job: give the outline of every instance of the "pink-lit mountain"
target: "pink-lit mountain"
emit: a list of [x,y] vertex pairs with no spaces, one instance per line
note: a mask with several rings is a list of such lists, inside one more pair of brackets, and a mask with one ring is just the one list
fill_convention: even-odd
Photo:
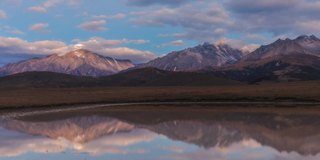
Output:
[[28,60],[13,64],[9,64],[1,68],[0,69],[0,75],[8,75],[20,73],[24,72],[39,71],[46,71],[53,72],[62,73],[80,76],[92,76],[94,77],[105,76],[117,73],[120,71],[133,67],[135,65],[129,60],[121,60],[108,57],[105,57],[87,50],[80,49],[61,55],[55,54],[44,58],[40,58]]

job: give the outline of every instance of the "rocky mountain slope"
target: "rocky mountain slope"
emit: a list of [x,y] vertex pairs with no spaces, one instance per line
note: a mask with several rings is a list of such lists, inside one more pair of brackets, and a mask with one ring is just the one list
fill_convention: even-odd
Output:
[[244,57],[244,58],[235,64],[224,68],[220,71],[216,72],[220,76],[226,77],[238,80],[250,82],[271,81],[285,81],[308,80],[315,80],[320,79],[320,39],[314,36],[301,36],[295,39],[288,39],[282,40],[280,39],[271,44],[262,46],[253,52]]
[[240,50],[234,49],[227,45],[216,45],[208,43],[204,43],[193,48],[189,48],[184,50],[170,53],[164,57],[158,58],[140,66],[141,67],[152,67],[164,70],[173,71],[195,71],[202,70],[208,68],[217,68],[222,66],[226,64],[234,64],[242,58],[243,54]]
[[28,60],[13,64],[9,64],[1,68],[0,69],[0,75],[8,75],[25,72],[36,71],[44,71],[62,73],[80,76],[94,76],[92,77],[104,76],[114,74],[120,71],[133,67],[135,65],[131,61],[127,60],[120,60],[102,56],[87,50],[81,49],[67,53],[63,55],[54,54],[44,58],[40,58]]

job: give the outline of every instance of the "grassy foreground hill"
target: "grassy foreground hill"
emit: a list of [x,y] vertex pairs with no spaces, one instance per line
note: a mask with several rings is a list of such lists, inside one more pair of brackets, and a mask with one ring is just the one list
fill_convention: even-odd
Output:
[[0,108],[15,107],[46,106],[50,106],[74,104],[85,104],[108,103],[139,102],[205,102],[209,101],[216,102],[238,102],[242,101],[247,102],[280,102],[284,101],[295,102],[320,102],[320,81],[310,81],[306,82],[276,83],[269,84],[251,85],[208,86],[194,86],[184,87],[180,86],[154,87],[96,87],[74,88],[26,88],[0,89]]
[[0,108],[14,107],[47,106],[78,104],[113,103],[138,102],[231,102],[235,103],[240,102],[316,102],[320,102],[320,81],[301,81],[297,82],[265,83],[250,85],[244,84],[236,81],[215,77],[209,73],[172,72],[159,70],[150,68],[127,71],[126,72],[111,76],[98,78],[69,76],[71,75],[43,72],[36,72],[24,73],[0,78]]
[[93,87],[116,86],[202,86],[231,85],[236,85],[240,84],[240,82],[223,78],[219,78],[209,73],[183,72],[177,72],[165,71],[153,68],[146,68],[133,70],[109,76],[99,78],[74,76],[65,74],[49,72],[29,72],[17,74],[0,78],[0,88],[23,88],[27,87],[32,88],[65,88],[88,87]]

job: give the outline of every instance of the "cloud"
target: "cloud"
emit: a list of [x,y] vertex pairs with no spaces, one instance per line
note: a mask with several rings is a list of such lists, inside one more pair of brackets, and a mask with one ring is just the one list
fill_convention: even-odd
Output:
[[30,42],[19,38],[11,37],[0,37],[0,46],[1,54],[14,54],[12,55],[19,54],[24,54],[43,55],[47,55],[55,53],[59,53],[67,51],[67,46],[64,42],[58,41],[48,41],[50,40],[38,41]]
[[257,12],[269,12],[282,10],[290,8],[295,6],[296,3],[300,3],[298,2],[302,0],[280,0],[282,1],[276,0],[261,0],[257,1],[251,0],[236,0],[238,1],[230,0],[225,0],[224,2],[228,8],[232,9],[232,11],[244,13]]
[[28,10],[34,12],[42,13],[46,13],[47,11],[47,9],[41,6],[32,6],[34,7],[29,7]]
[[[320,11],[320,1],[314,0],[252,0],[229,0],[213,1],[209,0],[189,1],[157,1],[136,0],[128,3],[143,6],[149,6],[140,11],[130,13],[131,21],[134,25],[152,27],[168,27],[175,28],[181,32],[160,34],[161,37],[171,37],[184,40],[194,40],[199,42],[208,41],[210,42],[217,41],[226,37],[234,37],[233,40],[241,39],[244,44],[249,44],[251,47],[246,46],[246,48],[254,48],[255,44],[269,42],[280,36],[293,37],[303,34],[315,34],[319,33],[320,23],[319,19]],[[250,34],[261,35],[266,37],[263,42],[261,39],[255,41],[251,38],[246,36]],[[171,3],[177,5],[170,5]]]
[[19,35],[24,35],[26,34],[22,31],[16,28],[6,25],[2,26],[0,24],[0,31],[12,34]]
[[47,33],[50,31],[47,29],[49,26],[49,24],[47,23],[36,23],[38,24],[34,24],[29,27],[29,30],[34,32],[41,33]]
[[[147,43],[147,40],[130,40],[126,39],[116,40],[110,40],[102,38],[96,37],[91,38],[85,41],[78,40],[74,40],[73,43],[67,44],[61,41],[53,41],[49,40],[37,41],[30,42],[19,38],[11,37],[0,37],[0,55],[4,56],[9,57],[8,55],[13,55],[10,57],[14,57],[17,55],[27,55],[41,56],[53,54],[57,53],[59,54],[63,54],[73,50],[78,49],[78,45],[82,48],[90,50],[102,55],[115,58],[122,59],[129,59],[136,63],[140,63],[148,61],[156,57],[152,52],[148,51],[144,51],[136,49],[125,47],[122,45],[131,44],[138,44]],[[1,59],[3,64],[6,60]],[[31,57],[27,56],[25,57]]]
[[109,40],[102,38],[97,37],[93,37],[86,41],[81,41],[79,40],[73,41],[77,43],[74,45],[83,46],[81,47],[101,54],[105,56],[121,59],[129,59],[136,63],[140,63],[148,61],[155,58],[157,57],[151,52],[149,51],[143,51],[135,49],[125,47],[121,47],[121,45],[130,44],[141,44],[148,43],[148,41],[146,40],[129,40],[125,39],[119,40]]
[[174,40],[176,41],[167,42],[169,43],[164,43],[158,46],[159,47],[175,46],[185,45],[184,44],[186,43],[182,40]]
[[280,35],[295,36],[308,33],[317,31],[316,27],[312,27],[318,25],[320,10],[320,2],[313,0],[285,0],[281,1],[273,0],[261,0],[257,1],[253,0],[239,0],[235,1],[229,0],[224,0],[224,7],[229,10],[231,17],[236,20],[234,23],[238,25],[233,27],[233,31],[244,33],[255,33],[264,32],[271,33],[275,37]]
[[22,31],[18,29],[14,29],[10,31],[10,33],[18,35],[24,35],[26,34]]
[[250,53],[255,50],[259,47],[261,46],[257,44],[248,44],[244,43],[244,41],[237,39],[239,40],[231,39],[224,38],[219,40],[218,40],[214,43],[217,45],[222,45],[226,44],[234,48],[240,49],[242,52],[246,53]]
[[167,5],[174,6],[179,5],[185,3],[189,1],[192,1],[190,0],[127,0],[127,4],[131,5],[142,6],[159,5]]
[[309,34],[315,33],[319,33],[320,31],[320,20],[310,20],[308,21],[300,21],[295,23],[298,28],[302,31],[309,31]]
[[7,15],[5,11],[1,10],[0,11],[0,19],[4,19],[7,18]]
[[48,9],[57,5],[63,1],[61,0],[47,0],[41,4],[37,6],[33,6],[28,8],[29,11],[41,13],[46,13]]
[[84,46],[88,46],[96,48],[99,47],[103,47],[101,48],[108,47],[117,46],[125,44],[141,44],[150,43],[148,42],[150,41],[141,39],[133,40],[124,39],[118,40],[111,40],[98,37],[92,37],[86,41],[82,41],[78,39],[73,40],[73,42],[84,45]]
[[104,31],[108,29],[105,26],[107,22],[105,21],[107,20],[96,20],[98,21],[94,21],[86,22],[78,26],[80,28],[84,30],[85,30],[93,32]]
[[81,4],[83,0],[68,0],[70,5],[75,6],[77,6]]
[[47,0],[41,4],[36,6],[32,6],[27,9],[32,12],[43,13],[47,13],[49,8],[51,8],[61,4],[68,4],[74,6],[78,5],[83,1],[81,0]]
[[122,13],[117,13],[119,14],[111,15],[95,15],[91,17],[94,19],[106,19],[104,20],[111,19],[124,19],[126,16],[126,14]]
[[[176,34],[176,38],[182,38],[196,40],[211,40],[218,36],[223,36],[228,32],[223,28],[230,28],[234,24],[228,13],[220,4],[213,2],[209,2],[204,5],[203,3],[187,4],[172,8],[163,7],[157,8],[147,9],[143,11],[135,12],[130,13],[133,17],[130,21],[136,25],[143,26],[161,27],[166,26],[184,28],[185,32],[178,35]],[[201,8],[201,10],[198,9]]]
[[98,53],[102,53],[104,55],[109,55],[107,56],[123,59],[129,59],[133,61],[134,62],[138,63],[142,63],[153,59],[157,57],[151,52],[149,51],[142,51],[135,49],[133,49],[125,47],[121,47],[119,48],[105,48],[99,51],[101,52]]

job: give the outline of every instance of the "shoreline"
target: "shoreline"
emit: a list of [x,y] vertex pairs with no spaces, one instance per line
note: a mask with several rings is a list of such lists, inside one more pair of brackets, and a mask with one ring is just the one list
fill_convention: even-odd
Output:
[[[317,109],[318,105],[320,106],[320,102],[294,102],[284,101],[280,102],[256,101],[257,102],[239,101],[230,102],[224,101],[220,101],[212,102],[214,101],[193,102],[179,101],[181,102],[175,101],[170,102],[138,102],[116,103],[110,103],[88,104],[72,104],[66,105],[44,106],[40,106],[22,107],[24,108],[18,107],[14,107],[0,108],[0,117],[4,118],[2,114],[6,114],[5,118],[9,118],[16,117],[34,115],[38,114],[55,113],[62,112],[83,110],[90,109],[97,109],[99,108],[108,109],[109,106],[112,111],[113,107],[119,107],[116,109],[125,109],[121,107],[131,107],[133,108],[138,105],[147,106],[147,107],[142,108],[147,111],[149,110],[151,111],[155,109],[151,107],[149,109],[148,106],[164,105],[168,105],[168,106],[172,105],[217,105],[212,107],[212,109],[216,109],[221,107],[225,107],[225,109],[235,108],[239,109],[254,108],[258,109],[261,108],[266,108],[272,107],[281,109],[290,108],[308,107],[312,107],[313,109]],[[179,108],[188,108],[188,106],[184,107],[183,106],[179,106]],[[240,105],[235,107],[234,105]],[[201,107],[199,107],[199,108],[201,112]],[[14,115],[10,115],[11,112]],[[182,112],[185,110],[181,110]],[[247,106],[252,105],[254,106]],[[139,107],[136,108],[139,109]]]

